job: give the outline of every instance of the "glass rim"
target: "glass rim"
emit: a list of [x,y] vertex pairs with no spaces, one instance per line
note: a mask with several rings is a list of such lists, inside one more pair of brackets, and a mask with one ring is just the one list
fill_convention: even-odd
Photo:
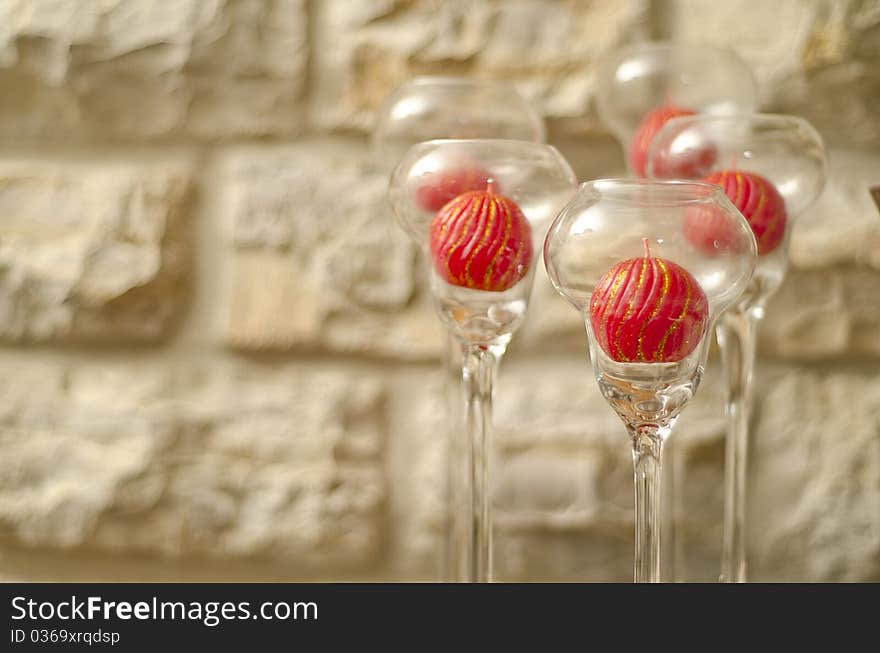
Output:
[[755,112],[721,113],[707,113],[674,117],[667,124],[673,123],[678,125],[704,123],[741,123],[751,125],[776,125],[789,128],[803,128],[815,135],[821,141],[821,137],[813,125],[803,117],[791,114]]
[[408,86],[432,84],[443,85],[491,86],[508,88],[515,91],[519,94],[519,92],[513,84],[495,79],[486,79],[462,76],[446,75],[417,75],[404,82],[396,88],[402,89]]
[[[601,178],[583,182],[578,185],[577,196],[587,190],[596,190],[603,199],[623,204],[644,204],[644,198],[628,197],[629,193],[645,188],[670,196],[664,205],[671,206],[683,206],[703,203],[711,199],[728,200],[722,189],[717,185],[706,182],[694,180],[669,179],[631,178]],[[690,189],[689,196],[684,196],[686,189]]]
[[513,146],[550,151],[560,158],[564,158],[556,146],[545,142],[541,142],[518,139],[484,138],[469,138],[463,139],[441,138],[434,138],[416,143],[411,146],[410,151],[443,145],[476,145],[485,146],[491,144],[498,146]]
[[690,54],[697,50],[705,52],[711,52],[731,57],[745,63],[741,56],[735,51],[729,48],[721,47],[701,42],[679,41],[668,39],[661,39],[657,40],[648,40],[635,43],[617,49],[608,57],[607,61],[614,61],[636,53],[648,53],[660,51],[670,52],[675,51],[681,51]]

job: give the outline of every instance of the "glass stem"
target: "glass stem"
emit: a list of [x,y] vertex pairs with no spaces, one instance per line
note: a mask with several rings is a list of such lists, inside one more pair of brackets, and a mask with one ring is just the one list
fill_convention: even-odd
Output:
[[747,473],[750,416],[752,396],[752,376],[755,358],[756,330],[759,314],[756,310],[745,309],[729,311],[723,315],[717,327],[717,338],[721,349],[722,365],[727,379],[725,405],[728,422],[726,445],[724,514],[721,573],[721,582],[746,582],[747,574],[746,549],[747,534],[746,527]]
[[634,579],[638,583],[656,583],[661,581],[661,477],[663,442],[668,433],[668,428],[655,425],[639,425],[630,429],[634,470],[636,523]]
[[489,465],[491,450],[492,400],[496,372],[501,353],[497,348],[489,345],[466,344],[463,348],[462,378],[465,391],[465,406],[468,440],[468,464],[470,492],[470,539],[468,573],[468,580],[472,582],[492,582],[492,531]]
[[683,461],[681,448],[670,441],[665,444],[662,473],[663,495],[663,515],[662,536],[664,544],[661,579],[665,582],[677,582],[686,578],[687,574],[685,551],[685,538],[677,531],[676,526],[686,513],[684,506],[686,479],[686,466]]
[[448,419],[446,462],[446,493],[447,529],[445,535],[444,569],[446,582],[465,582],[469,580],[468,552],[470,548],[470,522],[468,518],[470,511],[470,476],[466,469],[467,453],[469,446],[462,417],[462,349],[458,340],[447,332],[445,341],[444,364],[445,395]]

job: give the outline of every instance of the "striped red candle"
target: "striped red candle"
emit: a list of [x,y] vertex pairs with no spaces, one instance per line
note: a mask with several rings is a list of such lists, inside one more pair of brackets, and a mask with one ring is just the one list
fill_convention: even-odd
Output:
[[[752,229],[757,243],[759,255],[769,254],[783,242],[787,220],[785,201],[773,183],[761,175],[734,169],[729,169],[712,173],[703,180],[720,186],[732,203],[743,215]],[[725,235],[717,222],[710,220],[701,220],[699,215],[693,214],[686,221],[684,226],[686,235],[693,244],[704,249],[711,249],[715,241],[724,242]]]
[[484,190],[463,193],[448,203],[437,213],[430,226],[430,250],[436,272],[443,280],[452,285],[478,290],[500,292],[511,288],[527,275],[532,257],[531,228],[519,206],[511,199],[497,193],[491,180]]
[[[648,152],[654,138],[667,122],[674,118],[695,115],[695,111],[667,104],[650,111],[643,119],[630,142],[628,153],[631,168],[638,177],[646,176],[646,167]],[[692,178],[701,176],[711,168],[717,155],[715,148],[709,144],[705,144],[684,155],[677,155],[674,160],[661,157],[655,161],[654,176]]]
[[695,350],[705,333],[708,321],[708,303],[705,293],[690,272],[670,260],[652,256],[645,238],[645,256],[619,262],[604,274],[593,291],[589,306],[591,326],[595,337],[602,350],[612,359],[619,362],[664,363],[681,361]]
[[426,174],[416,192],[416,200],[419,206],[426,211],[437,212],[446,204],[458,196],[466,192],[485,189],[490,178],[491,174],[477,163],[471,162],[466,162],[443,170]]

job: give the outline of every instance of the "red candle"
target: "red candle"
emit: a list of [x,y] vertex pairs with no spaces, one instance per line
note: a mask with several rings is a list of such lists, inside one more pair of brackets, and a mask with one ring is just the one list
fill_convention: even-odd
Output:
[[645,256],[616,263],[599,281],[592,294],[589,307],[592,330],[603,351],[613,360],[621,362],[661,363],[676,362],[685,358],[697,347],[705,333],[708,321],[708,302],[704,292],[695,278],[685,269],[672,261],[652,256],[645,238]]
[[[771,182],[758,174],[731,169],[711,173],[703,181],[720,186],[732,203],[743,215],[754,233],[759,255],[769,254],[782,244],[784,238],[787,220],[787,213],[783,197]],[[693,245],[706,252],[729,250],[734,240],[731,225],[719,215],[710,213],[711,209],[697,208],[686,215],[684,225],[684,234]]]
[[520,208],[514,201],[496,192],[490,180],[484,190],[465,192],[449,202],[437,213],[430,226],[430,251],[437,274],[449,284],[478,290],[498,292],[511,288],[528,274],[532,256],[531,228]]
[[465,192],[485,189],[491,175],[483,168],[477,164],[469,162],[458,166],[425,175],[420,186],[416,189],[416,200],[419,206],[426,211],[434,213],[438,211],[447,203]]
[[[679,117],[695,115],[695,111],[671,105],[664,105],[653,110],[646,115],[631,140],[628,153],[631,168],[638,177],[645,177],[648,152],[654,138],[669,120]],[[653,172],[656,177],[668,177],[698,178],[706,174],[713,164],[717,155],[716,149],[710,144],[705,144],[673,159],[665,158],[658,159],[655,163]]]

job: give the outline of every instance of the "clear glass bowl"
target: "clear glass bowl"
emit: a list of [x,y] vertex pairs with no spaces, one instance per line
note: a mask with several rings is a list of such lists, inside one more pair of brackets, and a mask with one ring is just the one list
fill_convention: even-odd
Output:
[[[497,193],[513,200],[520,208],[531,226],[531,247],[538,247],[550,221],[575,192],[577,180],[569,165],[554,147],[526,141],[491,139],[435,140],[412,146],[390,177],[389,197],[398,221],[431,260],[428,249],[430,226],[436,211],[425,206],[425,196],[433,186],[456,187],[469,190],[481,190],[486,186],[473,187],[474,170],[482,171],[476,180],[491,179]],[[439,316],[456,337],[467,342],[509,339],[524,317],[531,289],[535,257],[534,251],[530,257],[530,269],[520,282],[504,292],[491,292],[459,287],[445,282],[432,266],[432,289]]]
[[[757,85],[753,74],[747,64],[734,52],[709,46],[658,41],[641,43],[615,51],[600,64],[597,75],[596,103],[600,119],[610,129],[627,152],[634,136],[648,114],[659,107],[672,105],[698,113],[723,114],[751,112],[757,108]],[[638,174],[631,164],[630,157],[626,157],[630,174]]]
[[713,166],[699,171],[701,177],[714,172],[725,170],[755,173],[770,181],[784,200],[786,213],[785,233],[781,245],[759,256],[752,286],[743,299],[751,305],[763,305],[766,300],[781,285],[787,265],[788,242],[793,221],[814,203],[823,190],[827,173],[827,164],[822,138],[809,122],[796,116],[768,114],[740,114],[727,116],[703,115],[675,118],[669,121],[653,139],[646,162],[646,170],[649,177],[664,178],[670,169],[679,172],[689,167],[686,162],[693,159],[696,153],[710,149],[715,153]]
[[425,77],[416,78],[398,88],[387,100],[379,111],[372,135],[373,158],[377,166],[390,172],[412,145],[434,139],[467,139],[484,138],[531,141],[541,143],[546,139],[543,120],[533,107],[510,85],[494,81],[452,77]]

